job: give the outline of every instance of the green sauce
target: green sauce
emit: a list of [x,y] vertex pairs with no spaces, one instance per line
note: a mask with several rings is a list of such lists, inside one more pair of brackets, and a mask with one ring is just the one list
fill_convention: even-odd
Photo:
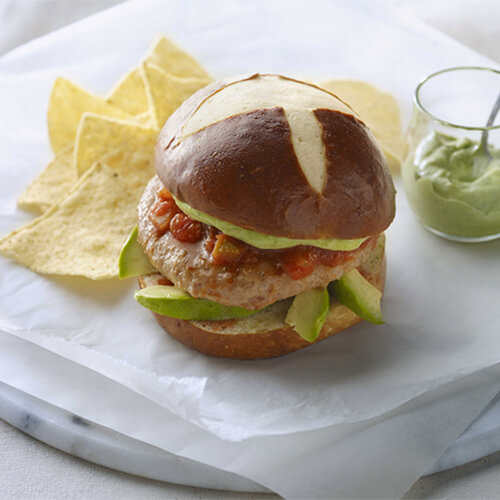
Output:
[[408,158],[403,169],[403,182],[409,202],[415,212],[425,225],[440,232],[465,238],[479,238],[500,233],[500,150],[488,145],[491,160],[482,152],[478,151],[479,143],[466,138],[457,138],[433,131],[418,147],[414,156]]
[[367,238],[353,239],[295,239],[284,237],[279,237],[260,233],[250,230],[242,228],[228,222],[218,219],[191,207],[186,203],[174,197],[177,205],[185,214],[194,219],[211,226],[214,226],[222,232],[257,248],[264,249],[278,249],[289,248],[301,245],[307,245],[334,251],[346,251],[353,250],[359,247]]

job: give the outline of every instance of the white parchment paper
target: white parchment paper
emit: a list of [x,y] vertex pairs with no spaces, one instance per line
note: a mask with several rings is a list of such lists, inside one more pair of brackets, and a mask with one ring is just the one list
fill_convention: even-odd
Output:
[[[361,325],[318,345],[281,359],[254,362],[240,362],[207,358],[174,342],[156,325],[149,312],[136,305],[132,297],[134,283],[89,281],[82,279],[40,276],[0,258],[0,329],[40,345],[111,378],[219,438],[231,441],[326,428],[333,425],[359,422],[382,415],[428,391],[498,362],[500,350],[498,294],[500,278],[500,242],[468,246],[443,241],[423,230],[414,219],[401,192],[398,197],[398,215],[387,234],[388,276],[383,306],[386,326]],[[493,64],[471,51],[427,29],[368,10],[367,3],[293,2],[132,2],[18,49],[0,59],[0,235],[30,218],[16,209],[15,200],[21,191],[50,158],[45,126],[45,111],[51,84],[59,73],[97,91],[106,92],[118,76],[142,56],[156,32],[168,34],[197,57],[216,77],[254,70],[279,72],[318,79],[345,76],[367,79],[396,95],[407,119],[413,87],[422,76],[442,67],[463,64]]]
[[[175,454],[247,477],[288,498],[400,498],[418,477],[429,472],[429,467],[457,437],[498,391],[499,366],[480,371],[427,393],[395,411],[367,422],[334,426],[320,430],[276,436],[265,436],[238,443],[223,440],[178,417],[144,397],[111,380],[36,345],[0,331],[0,380],[10,385],[90,421]],[[223,475],[208,474],[173,456],[176,481],[191,484],[195,481],[219,489],[227,489],[236,483]],[[141,466],[139,449],[127,444],[127,456],[132,472],[139,473]],[[106,445],[98,458],[113,468],[117,465],[112,458],[106,458]],[[25,408],[31,415],[38,416],[38,407]],[[88,451],[91,457],[95,445],[89,442]],[[71,413],[68,417],[68,425],[73,426]],[[86,429],[92,434],[93,424]]]

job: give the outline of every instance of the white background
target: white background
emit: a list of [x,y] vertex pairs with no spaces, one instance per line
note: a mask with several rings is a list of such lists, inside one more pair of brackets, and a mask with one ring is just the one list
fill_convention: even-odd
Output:
[[[156,483],[119,474],[91,465],[55,451],[28,438],[0,422],[0,498],[63,498],[77,495],[82,498],[135,498],[140,497],[157,498],[222,498],[222,494]],[[424,0],[420,1],[386,0],[384,3],[411,13],[493,59],[500,61],[500,3],[493,0],[448,0],[439,2]],[[32,38],[76,20],[119,2],[107,0],[94,1],[56,0],[0,0],[0,54]],[[411,491],[412,497],[490,498],[498,496],[500,471],[500,457],[494,457],[483,462],[482,466],[474,465],[420,481]],[[226,498],[257,498],[258,495],[231,495]]]

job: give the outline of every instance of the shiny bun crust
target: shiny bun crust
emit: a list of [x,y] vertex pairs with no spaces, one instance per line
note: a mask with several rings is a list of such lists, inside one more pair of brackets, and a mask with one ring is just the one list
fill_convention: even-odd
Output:
[[[163,316],[153,313],[160,326],[173,338],[188,347],[211,356],[238,359],[260,359],[281,356],[312,345],[303,339],[290,327],[283,322],[286,309],[276,311],[276,322],[279,326],[270,330],[266,328],[261,331],[257,320],[254,325],[237,320],[194,322]],[[315,344],[361,321],[360,317],[338,302],[334,301],[331,305],[329,314]],[[367,277],[372,284],[382,291],[384,287],[386,264],[384,257],[375,269]],[[141,288],[155,283],[142,277],[138,279]]]
[[156,170],[165,187],[181,200],[198,210],[241,227],[270,235],[294,238],[359,238],[380,233],[391,223],[395,212],[394,189],[384,156],[371,133],[353,110],[334,95],[313,85],[276,75],[256,75],[248,77],[216,82],[195,93],[170,117],[161,131],[156,150]]

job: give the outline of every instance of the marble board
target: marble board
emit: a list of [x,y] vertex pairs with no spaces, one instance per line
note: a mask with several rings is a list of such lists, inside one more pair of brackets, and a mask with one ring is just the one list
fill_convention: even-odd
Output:
[[[248,479],[195,461],[180,457],[88,421],[79,416],[47,403],[0,381],[0,418],[29,435],[60,450],[88,461],[120,471],[152,479],[190,486],[248,492],[268,492],[268,490]],[[500,422],[500,393],[481,415],[439,459],[429,471],[429,474],[446,470],[483,457],[500,450],[500,426],[496,426],[494,422]]]

